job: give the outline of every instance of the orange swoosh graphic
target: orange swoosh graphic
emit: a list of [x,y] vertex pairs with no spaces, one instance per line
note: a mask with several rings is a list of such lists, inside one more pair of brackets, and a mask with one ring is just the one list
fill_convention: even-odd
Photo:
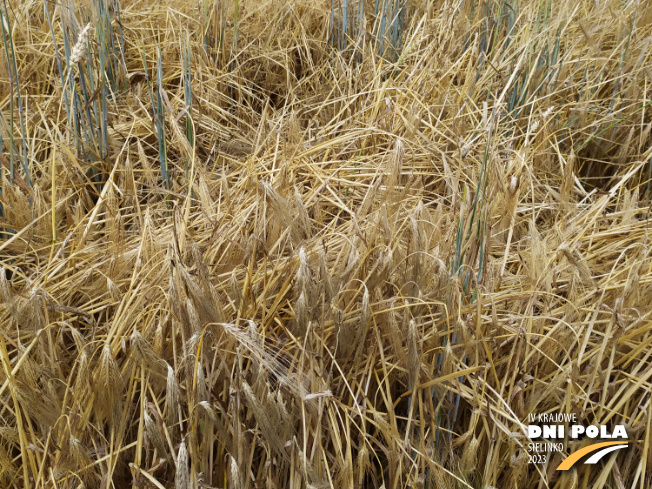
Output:
[[568,470],[580,459],[584,456],[605,447],[616,445],[625,445],[629,443],[622,441],[616,441],[614,442],[605,442],[593,444],[583,448],[575,452],[564,460],[557,468],[556,470],[560,470],[563,471]]

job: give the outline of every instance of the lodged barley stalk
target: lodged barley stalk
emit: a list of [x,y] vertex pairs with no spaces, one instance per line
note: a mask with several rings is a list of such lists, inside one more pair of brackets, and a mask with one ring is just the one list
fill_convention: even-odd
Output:
[[[0,487],[15,488],[377,488],[647,488],[651,480],[650,364],[652,273],[649,216],[651,198],[651,2],[433,1],[237,1],[67,0],[63,3],[0,1],[3,43],[0,64],[0,346]],[[564,474],[554,468],[588,440],[570,441],[543,463],[528,463],[527,416],[539,413],[575,413],[581,424],[625,425],[630,441],[628,448]]]

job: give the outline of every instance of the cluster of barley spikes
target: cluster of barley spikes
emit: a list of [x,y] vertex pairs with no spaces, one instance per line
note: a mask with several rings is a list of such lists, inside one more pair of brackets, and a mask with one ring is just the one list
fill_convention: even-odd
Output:
[[[438,489],[646,489],[652,485],[652,241],[650,220],[652,163],[652,2],[643,0],[47,0],[0,0],[0,487],[11,489],[409,488]],[[542,464],[528,464],[527,414],[573,412],[582,424],[626,425],[630,446],[597,464],[562,473],[555,467],[586,441],[572,441]]]

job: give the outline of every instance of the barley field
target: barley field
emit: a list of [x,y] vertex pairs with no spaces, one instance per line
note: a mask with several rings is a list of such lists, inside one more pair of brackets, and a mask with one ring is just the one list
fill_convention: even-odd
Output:
[[[0,0],[0,487],[10,489],[263,489],[383,488],[388,489],[646,489],[652,486],[652,1],[627,0]],[[562,448],[533,456],[528,426],[535,415],[574,414],[577,424],[626,429],[628,446],[594,464],[581,463],[566,472],[556,468],[572,453],[595,441],[588,438],[549,440]]]

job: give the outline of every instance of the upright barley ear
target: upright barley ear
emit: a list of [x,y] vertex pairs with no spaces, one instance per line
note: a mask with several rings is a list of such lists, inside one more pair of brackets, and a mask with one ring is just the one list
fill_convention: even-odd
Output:
[[179,432],[179,428],[178,424],[179,420],[179,411],[180,391],[179,386],[176,380],[173,368],[168,364],[167,382],[166,385],[166,424],[177,437]]
[[332,277],[328,268],[327,260],[325,251],[322,246],[319,251],[319,280],[323,287],[324,295],[324,299],[325,303],[330,303],[335,294],[335,292]]
[[307,328],[309,313],[308,315],[309,308],[314,307],[312,303],[313,298],[312,275],[308,263],[304,245],[299,249],[299,266],[296,273],[295,286],[295,295],[296,299],[295,306],[295,322],[296,330],[294,333],[299,336],[305,335]]
[[296,221],[290,213],[291,207],[289,203],[269,182],[263,181],[261,187],[270,206],[273,209],[277,224],[283,229],[288,228],[290,229],[290,235],[294,243],[298,243],[302,240],[298,225]]
[[[269,414],[270,412],[276,426],[276,432],[282,443],[283,447],[285,447],[287,442],[290,440],[293,434],[293,419],[288,412],[286,407],[280,390],[277,390],[275,396],[268,388],[264,406]],[[285,453],[284,448],[283,449],[283,453]]]
[[243,380],[241,385],[247,402],[253,411],[254,417],[260,429],[265,440],[274,451],[280,454],[284,454],[284,441],[279,435],[279,430],[280,426],[278,424],[279,420],[275,418],[273,410],[268,410],[256,396],[247,382]]
[[305,290],[300,292],[300,294],[295,304],[295,321],[296,329],[295,334],[300,337],[304,336],[307,330],[308,320],[308,308],[306,294]]
[[137,145],[139,160],[142,167],[143,177],[145,184],[151,187],[157,187],[157,178],[156,173],[151,164],[139,139]]
[[304,238],[310,239],[312,235],[311,223],[309,215],[305,205],[301,196],[297,188],[295,186],[294,191],[294,202],[297,213],[299,228]]
[[476,436],[473,436],[464,449],[460,463],[460,469],[463,474],[468,477],[470,475],[478,468],[478,464],[477,455],[480,444]]
[[357,461],[358,481],[358,487],[364,487],[364,479],[371,466],[369,449],[363,440],[362,447],[358,454]]
[[208,402],[210,398],[209,393],[208,386],[203,368],[200,363],[197,367],[197,400],[200,402]]
[[635,305],[640,303],[642,290],[640,281],[646,274],[640,272],[643,265],[648,259],[648,257],[652,248],[644,245],[640,245],[637,260],[629,271],[627,280],[624,286],[622,294],[623,300],[623,307],[626,308],[635,307]]
[[361,316],[360,321],[364,331],[366,332],[369,322],[371,315],[369,289],[365,286],[362,300],[361,309]]
[[233,303],[236,312],[240,310],[243,305],[244,298],[242,292],[241,286],[238,280],[236,273],[237,269],[231,274],[229,281],[230,289],[230,299]]
[[[157,323],[156,328],[152,342],[152,348],[156,354],[160,357],[162,357],[164,350],[166,341],[164,324],[168,322],[169,316],[166,318],[158,319]],[[167,364],[163,363],[164,371],[165,369],[164,376],[167,372]]]
[[528,466],[528,460],[529,456],[527,452],[524,448],[516,450],[512,455],[510,460],[511,470],[509,478],[509,481],[505,487],[510,488],[517,489],[521,486],[521,482],[525,476]]
[[[69,440],[69,456],[75,464],[79,469],[89,469],[93,464],[90,456],[88,448],[82,444],[81,440],[75,436],[71,434]],[[83,475],[87,477],[91,474],[86,473]]]
[[155,352],[151,345],[145,339],[135,327],[130,338],[130,345],[131,353],[136,361],[141,362],[145,365],[145,367],[158,375],[166,375],[166,363]]
[[407,341],[408,352],[407,350],[407,362],[410,379],[411,388],[415,390],[419,379],[419,374],[421,363],[420,354],[418,346],[418,337],[416,325],[416,321],[413,319],[409,321]]
[[582,283],[586,286],[595,287],[596,283],[592,275],[587,261],[578,250],[570,248],[566,243],[562,243],[557,250],[558,255],[564,256],[570,263],[577,272]]
[[402,171],[405,152],[404,144],[401,138],[397,138],[394,147],[389,164],[390,176],[388,186],[388,191],[393,192],[396,185],[400,184],[400,179]]
[[75,395],[75,402],[79,402],[85,399],[82,393],[87,389],[91,379],[88,355],[85,348],[82,347],[75,361],[75,368],[76,376],[72,387],[72,391]]
[[96,376],[92,379],[95,384],[96,404],[95,402],[96,410],[100,418],[109,420],[114,424],[118,423],[121,411],[122,395],[122,380],[119,367],[108,342],[106,342],[102,349]]
[[192,489],[188,465],[188,454],[185,439],[180,444],[176,462],[175,489]]
[[310,279],[310,272],[308,264],[307,259],[306,251],[303,245],[299,250],[299,266],[297,270],[296,277],[296,285],[297,291],[301,292],[306,290],[308,283]]
[[194,301],[187,297],[185,303],[186,301],[186,309],[189,322],[188,327],[193,336],[198,335],[202,330],[202,325],[199,314],[194,304]]
[[345,283],[351,278],[351,274],[356,270],[360,263],[360,253],[358,247],[360,242],[360,238],[356,235],[349,246],[349,252],[347,256],[344,269],[341,273],[339,277],[339,286],[341,286]]
[[145,430],[148,439],[152,446],[156,451],[158,457],[166,457],[171,463],[172,460],[166,448],[164,437],[159,427],[151,417],[146,409],[144,412],[144,418]]
[[357,346],[356,351],[356,357],[359,358],[363,351],[369,327],[371,315],[369,291],[365,285],[362,301],[360,315],[360,320],[358,328],[356,332],[356,342]]
[[27,300],[18,303],[18,321],[24,329],[27,327],[36,330],[42,329],[45,325],[45,311],[47,303],[51,300],[47,294],[41,289],[37,287],[29,289],[27,296]]
[[242,489],[243,487],[242,479],[238,465],[234,457],[229,455],[230,460],[230,464],[231,486],[232,489]]
[[344,353],[347,349],[352,337],[350,333],[351,332],[350,328],[345,328],[344,323],[344,314],[342,310],[333,304],[332,311],[334,320],[335,340],[334,355],[335,353],[336,358],[341,359],[345,357]]
[[106,279],[106,283],[107,287],[106,287],[109,296],[114,303],[118,303],[120,301],[121,297],[120,289],[116,286],[115,282],[112,280],[107,276]]
[[[567,478],[567,482],[564,484],[567,489],[578,489],[578,485],[579,481],[578,472],[577,470],[569,470],[564,473],[564,474]],[[562,476],[562,480],[563,482],[563,478]]]
[[574,185],[574,177],[576,158],[575,152],[571,151],[570,155],[569,155],[563,168],[563,179],[561,187],[561,204],[568,210],[570,210],[570,205],[572,193]]
[[389,302],[390,306],[386,314],[387,322],[387,332],[392,350],[395,356],[395,362],[402,367],[407,367],[407,363],[405,350],[403,346],[403,334],[397,320],[396,303],[396,298],[392,297]]

